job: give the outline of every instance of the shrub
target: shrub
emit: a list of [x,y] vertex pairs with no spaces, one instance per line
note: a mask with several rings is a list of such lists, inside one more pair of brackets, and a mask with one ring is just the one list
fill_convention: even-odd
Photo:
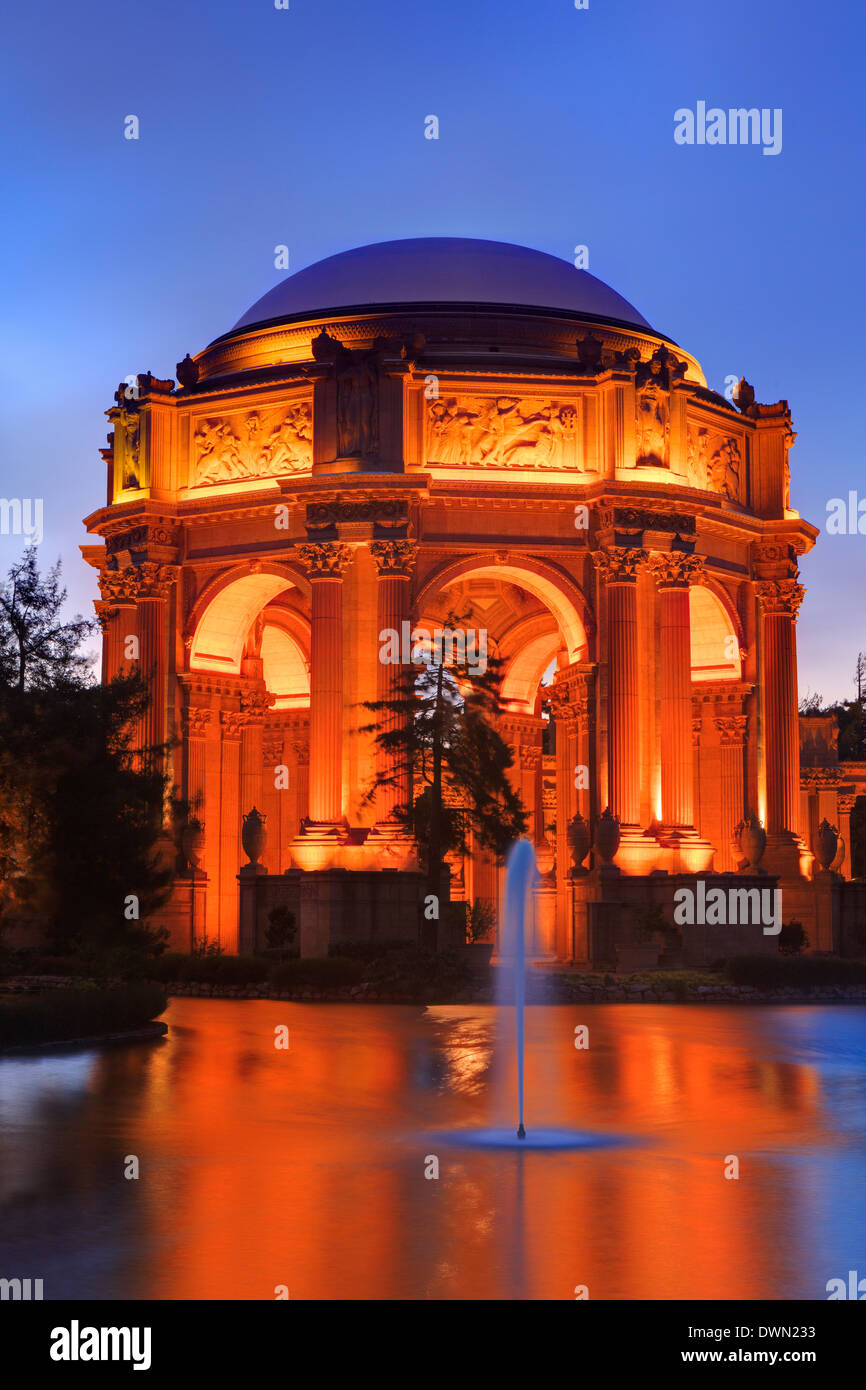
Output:
[[752,986],[760,989],[787,988],[807,989],[811,987],[861,985],[866,985],[866,962],[821,956],[755,956],[743,955],[730,958],[726,963],[725,972],[734,984]]
[[186,954],[174,952],[167,952],[149,963],[147,973],[149,979],[165,983],[173,983],[180,979],[180,973],[184,962],[190,959]]
[[279,949],[287,951],[294,943],[297,933],[295,915],[284,905],[280,905],[271,909],[268,915],[268,925],[265,936],[267,948],[271,950]]
[[778,940],[778,949],[780,954],[784,956],[796,956],[807,950],[810,944],[809,938],[802,924],[795,919],[788,923],[783,923]]
[[382,941],[337,941],[329,943],[328,956],[370,962],[378,960],[391,953],[404,951],[413,947],[415,943],[402,940],[384,940]]
[[41,994],[13,997],[0,1001],[0,1046],[60,1042],[136,1028],[156,1018],[165,1010],[167,1002],[164,990],[158,985],[147,982],[137,982],[113,989],[103,989],[92,985],[66,989],[52,989]]
[[364,961],[347,957],[330,956],[322,958],[312,957],[287,961],[273,968],[270,975],[271,986],[278,990],[292,990],[310,988],[328,989],[345,987],[359,983],[365,974]]
[[245,986],[261,983],[267,980],[269,972],[268,962],[256,957],[207,952],[181,957],[176,979],[183,982],[230,986]]

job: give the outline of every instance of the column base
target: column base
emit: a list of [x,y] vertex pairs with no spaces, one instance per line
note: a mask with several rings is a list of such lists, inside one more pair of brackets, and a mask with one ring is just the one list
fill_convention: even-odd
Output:
[[766,848],[760,862],[761,871],[783,879],[808,878],[811,874],[814,856],[798,835],[790,831],[768,832]]
[[[663,854],[662,847],[652,829],[642,830],[639,825],[621,825],[619,846],[614,857],[616,866],[627,875],[646,875],[658,866]],[[603,864],[602,868],[609,867]]]
[[712,871],[715,848],[710,842],[702,838],[693,826],[655,826],[658,841],[666,852],[659,862],[659,867],[667,869],[669,873],[703,873]]
[[376,823],[368,833],[364,842],[364,850],[369,851],[372,864],[387,868],[396,868],[417,871],[418,867],[417,845],[414,838],[400,821],[382,821]]
[[314,822],[307,820],[301,823],[300,833],[291,841],[290,848],[294,864],[302,870],[309,871],[327,868],[341,863],[341,851],[348,838],[347,828],[344,822]]

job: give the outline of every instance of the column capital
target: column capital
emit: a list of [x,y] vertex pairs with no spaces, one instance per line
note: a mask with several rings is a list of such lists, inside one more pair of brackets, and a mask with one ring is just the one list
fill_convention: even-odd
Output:
[[241,690],[240,695],[241,712],[247,723],[262,722],[275,697],[265,690]]
[[805,596],[805,588],[793,578],[786,579],[773,579],[758,581],[755,586],[756,592],[764,616],[786,616],[796,620],[800,606]]
[[96,619],[103,634],[107,632],[110,622],[119,614],[119,608],[117,605],[105,600],[96,600],[93,605],[96,615]]
[[596,570],[608,585],[615,584],[630,584],[635,582],[638,574],[646,565],[648,558],[648,552],[642,548],[610,547],[609,548],[592,552],[592,559]]
[[297,547],[296,551],[310,579],[341,579],[353,557],[353,549],[350,545],[339,542],[318,542],[301,544]]
[[737,746],[742,745],[745,736],[748,720],[746,714],[714,716],[715,727],[720,736],[721,746]]
[[223,740],[233,741],[241,739],[243,728],[247,721],[247,717],[242,711],[228,711],[222,710],[220,714],[220,722]]
[[127,565],[115,570],[100,571],[99,582],[100,591],[104,600],[130,605],[142,599],[166,599],[180,572],[178,566],[159,563],[155,561],[145,561],[138,565]]
[[646,565],[656,579],[659,589],[687,589],[690,585],[701,583],[704,575],[704,562],[702,557],[681,551],[670,551],[666,552],[651,552]]
[[404,540],[383,540],[373,541],[370,545],[370,553],[376,565],[380,577],[391,577],[410,578],[417,560],[417,541],[402,539]]
[[204,706],[194,706],[190,705],[183,712],[183,718],[184,732],[188,738],[204,738],[212,721],[212,711],[210,707]]

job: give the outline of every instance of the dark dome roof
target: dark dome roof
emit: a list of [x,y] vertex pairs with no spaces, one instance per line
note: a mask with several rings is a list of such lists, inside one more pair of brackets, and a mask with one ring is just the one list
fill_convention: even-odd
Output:
[[239,319],[232,332],[271,322],[281,322],[326,311],[401,304],[476,304],[546,309],[653,332],[648,323],[629,302],[596,277],[555,256],[518,245],[478,239],[437,237],[396,240],[359,247],[327,258],[293,274],[265,294]]

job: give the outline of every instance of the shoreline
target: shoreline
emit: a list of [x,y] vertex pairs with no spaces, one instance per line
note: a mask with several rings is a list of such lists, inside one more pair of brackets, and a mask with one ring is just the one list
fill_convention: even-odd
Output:
[[67,1039],[0,1046],[0,1058],[9,1055],[60,1049],[94,1046],[107,1046],[137,1041],[148,1041],[165,1037],[169,1030],[167,1024],[159,1020],[154,1020],[137,1028],[104,1034],[88,1035]]

